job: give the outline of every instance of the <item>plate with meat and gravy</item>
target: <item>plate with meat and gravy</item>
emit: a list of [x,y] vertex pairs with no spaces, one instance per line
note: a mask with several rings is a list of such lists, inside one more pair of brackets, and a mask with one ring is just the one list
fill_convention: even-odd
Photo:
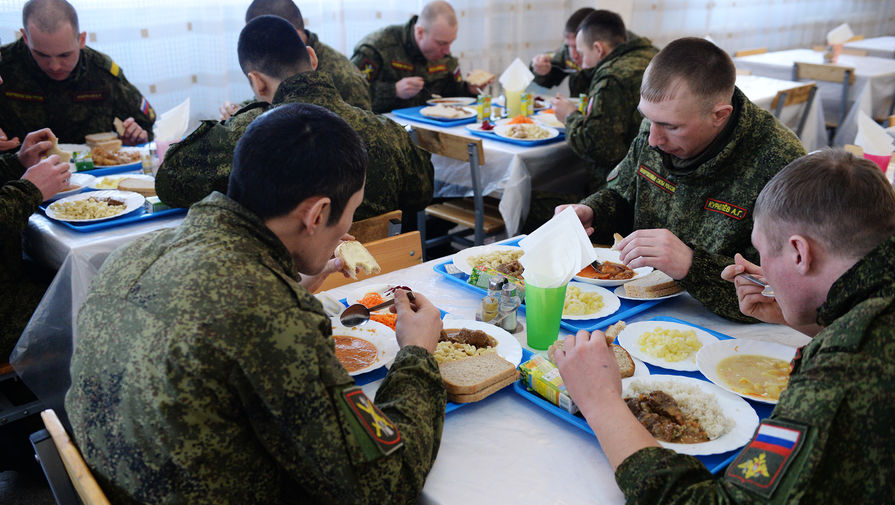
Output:
[[591,264],[586,267],[574,277],[574,280],[606,287],[609,286],[618,286],[630,281],[643,277],[653,271],[653,267],[642,267],[631,269],[622,263],[620,257],[620,252],[616,250],[605,248],[595,248],[594,250],[600,266],[599,270],[595,269]]

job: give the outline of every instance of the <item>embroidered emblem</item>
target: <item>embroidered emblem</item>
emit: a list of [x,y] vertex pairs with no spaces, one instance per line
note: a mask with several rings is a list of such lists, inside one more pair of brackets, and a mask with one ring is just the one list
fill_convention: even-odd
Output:
[[456,81],[457,82],[462,82],[462,74],[460,69],[458,65],[453,74]]
[[396,425],[377,407],[373,404],[359,387],[355,387],[344,390],[343,394],[352,412],[366,432],[374,442],[383,455],[388,455],[403,445],[401,437]]
[[145,97],[141,97],[140,110],[143,114],[151,119],[155,119],[155,114],[154,110],[151,106],[148,101]]
[[72,98],[73,102],[84,102],[101,101],[105,99],[105,93],[101,90],[97,91],[88,91],[73,93]]
[[414,67],[410,64],[396,60],[392,60],[390,65],[394,68],[401,70],[409,71],[413,71]]
[[619,173],[619,166],[617,165],[607,176],[606,182],[607,180],[607,182],[611,181],[617,177]]
[[741,207],[715,199],[709,198],[706,202],[704,208],[707,210],[723,214],[728,216],[737,220],[742,220],[746,215],[748,211]]
[[5,96],[10,99],[13,100],[31,102],[36,102],[40,103],[46,101],[43,95],[31,93],[14,91],[5,91]]
[[569,68],[579,71],[581,70],[580,66],[573,61],[574,60],[566,59],[565,62],[566,67]]
[[378,66],[368,58],[364,58],[360,64],[359,68],[361,72],[369,82],[372,82],[378,70]]
[[676,184],[670,182],[649,169],[644,165],[639,165],[638,174],[654,185],[670,194],[674,194],[676,188]]
[[429,66],[427,69],[430,74],[447,71],[447,66],[444,64],[438,64],[440,65]]
[[737,485],[766,498],[770,498],[781,481],[783,475],[803,444],[807,427],[787,421],[765,419],[758,428],[752,440],[737,457],[726,471],[725,478]]
[[592,110],[595,99],[595,97],[589,97],[585,116],[589,116]]

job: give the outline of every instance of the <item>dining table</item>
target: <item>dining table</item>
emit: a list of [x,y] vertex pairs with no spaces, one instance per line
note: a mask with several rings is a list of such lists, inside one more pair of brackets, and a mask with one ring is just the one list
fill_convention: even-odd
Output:
[[[820,100],[815,97],[811,104],[803,103],[784,106],[778,119],[785,125],[795,132],[800,122],[806,106],[808,109],[803,130],[799,137],[806,151],[811,152],[826,146],[828,142],[825,125],[824,113]],[[754,75],[741,75],[736,75],[736,86],[754,103],[766,111],[774,112],[773,102],[779,92],[805,85],[805,83],[783,79],[779,79]]]
[[843,48],[866,51],[868,56],[887,58],[895,58],[895,36],[889,35],[862,39],[844,44]]
[[[874,118],[885,118],[889,115],[895,93],[895,59],[847,54],[840,54],[836,65],[855,68],[855,83],[850,86],[846,107],[847,111],[843,124],[838,126],[831,145],[839,147],[853,143],[857,132],[858,112],[863,112]],[[736,67],[748,70],[754,75],[786,80],[792,79],[794,64],[800,62],[824,64],[824,53],[810,49],[790,49],[733,58]],[[841,109],[842,84],[829,82],[818,82],[818,96],[822,102],[825,118],[839,118]]]

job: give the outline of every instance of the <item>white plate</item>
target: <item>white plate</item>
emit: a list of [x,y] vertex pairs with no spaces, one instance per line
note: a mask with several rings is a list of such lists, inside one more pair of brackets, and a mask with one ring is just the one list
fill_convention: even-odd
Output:
[[634,373],[633,373],[632,377],[646,377],[651,375],[649,370],[647,366],[643,362],[643,361],[639,359],[632,356],[631,358],[635,365]]
[[694,371],[698,370],[695,359],[696,351],[687,359],[675,362],[670,362],[641,351],[638,341],[640,335],[653,331],[657,328],[685,331],[693,330],[703,347],[719,340],[710,334],[692,326],[666,321],[642,321],[629,324],[620,332],[617,338],[620,345],[632,355],[650,364],[668,369],[682,371]]
[[559,121],[553,113],[540,113],[533,116],[533,120],[540,123],[545,126],[554,128],[560,131],[565,131],[565,124]]
[[[594,279],[576,275],[573,280],[600,286],[618,286],[644,276],[653,271],[653,267],[646,267],[633,268],[635,275],[629,279],[617,280]],[[616,250],[605,248],[594,248],[597,260],[602,262],[607,261],[615,263],[622,264],[620,257],[620,252]],[[621,295],[625,295],[623,289]]]
[[453,107],[456,109],[464,113],[464,114],[457,117],[449,118],[434,116],[429,115],[423,112],[427,108],[420,109],[420,114],[425,117],[441,121],[453,121],[465,119],[476,116],[477,112],[473,109],[468,107]]
[[471,105],[476,102],[477,99],[473,97],[444,97],[440,98],[433,98],[426,101],[427,105],[437,105],[439,104],[447,106],[462,106]]
[[339,335],[356,337],[364,339],[373,344],[377,349],[377,358],[368,366],[353,372],[349,372],[349,375],[354,376],[374,370],[384,366],[389,366],[393,361],[399,349],[394,330],[380,323],[373,321],[368,321],[362,325],[353,327],[345,327],[340,324],[338,318],[332,318],[332,330],[334,336]]
[[460,329],[464,328],[472,330],[480,330],[497,340],[498,344],[496,350],[497,354],[518,367],[522,358],[522,348],[518,340],[512,335],[505,330],[497,326],[485,322],[479,321],[456,319],[447,318],[443,322],[443,327],[445,330],[452,329]]
[[664,385],[674,382],[696,386],[704,393],[715,398],[723,414],[734,422],[734,426],[726,433],[718,438],[707,442],[691,444],[672,443],[656,440],[664,447],[675,451],[681,454],[696,455],[706,455],[723,453],[741,448],[750,441],[759,423],[758,416],[753,408],[744,400],[738,396],[723,390],[709,382],[694,378],[671,375],[652,375],[648,377],[634,377],[622,379],[623,397],[631,390],[632,384],[637,383],[641,385],[653,386],[660,391]]
[[588,284],[572,282],[567,286],[572,287],[577,287],[583,292],[594,292],[602,296],[604,305],[599,311],[583,315],[567,315],[563,314],[562,319],[567,320],[585,320],[596,319],[606,317],[618,311],[620,307],[620,300],[608,290],[599,286]]
[[735,339],[733,340],[722,340],[703,347],[697,353],[696,362],[700,372],[709,380],[718,386],[732,393],[748,399],[770,404],[777,404],[779,401],[757,396],[740,393],[729,387],[720,377],[717,372],[718,363],[725,358],[737,355],[759,355],[783,360],[790,363],[798,349],[777,343],[744,339]]
[[45,201],[50,202],[76,194],[80,193],[92,183],[94,179],[94,177],[88,174],[78,173],[72,173],[69,178],[69,184],[80,186],[79,187],[66,191],[61,191]]
[[[80,193],[58,200],[46,208],[46,215],[51,218],[56,220],[70,222],[97,222],[117,218],[126,215],[135,210],[141,208],[145,200],[144,196],[134,192],[113,190],[106,190],[102,191],[93,191],[84,193]],[[91,197],[102,198],[110,197],[123,200],[125,204],[125,208],[124,212],[109,217],[90,219],[66,219],[58,217],[53,208],[57,203],[84,200]]]
[[[400,284],[382,284],[372,284],[357,288],[348,293],[346,297],[346,302],[350,305],[357,303],[368,293],[374,292],[380,295],[383,299],[383,301],[387,301],[395,297],[393,293],[386,293],[386,291]],[[381,311],[384,312],[389,311],[388,307]]]
[[522,250],[517,246],[513,246],[498,244],[489,244],[487,245],[472,247],[462,250],[455,254],[453,261],[454,265],[465,274],[470,275],[472,272],[472,266],[470,266],[467,260],[472,257],[493,252],[500,250],[505,250],[509,251]]
[[95,177],[93,183],[87,187],[95,189],[116,189],[121,180],[129,178],[144,180],[154,181],[154,177],[150,175],[134,173],[132,174],[120,174]]
[[521,139],[510,136],[507,132],[513,125],[505,124],[503,125],[499,125],[492,131],[497,135],[504,138],[525,142],[537,142],[553,138],[559,135],[559,131],[554,128],[540,124],[534,124],[548,132],[548,136],[547,137],[536,139]]
[[654,300],[662,300],[677,297],[683,295],[687,291],[682,290],[672,294],[660,297],[650,297],[646,298],[636,297],[627,296],[624,286],[624,284],[615,288],[613,293],[621,299],[633,300],[637,301]]

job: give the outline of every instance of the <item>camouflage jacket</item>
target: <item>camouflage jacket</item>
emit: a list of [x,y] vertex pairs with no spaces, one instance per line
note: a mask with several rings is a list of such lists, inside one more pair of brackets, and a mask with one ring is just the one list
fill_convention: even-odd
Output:
[[534,82],[539,85],[546,88],[551,88],[560,85],[567,75],[569,76],[569,96],[576,99],[580,94],[587,93],[588,89],[589,77],[588,73],[583,73],[579,65],[572,58],[568,46],[564,43],[560,48],[553,52],[549,53],[551,57],[550,63],[552,68],[548,74],[542,75],[535,74],[533,68],[530,64],[530,69],[535,76]]
[[[616,478],[629,504],[812,504],[891,503],[895,468],[895,432],[891,423],[895,413],[895,279],[892,259],[895,255],[894,236],[876,248],[834,283],[818,313],[818,323],[827,327],[796,354],[788,386],[767,422],[763,423],[758,436],[772,434],[765,426],[772,425],[789,440],[760,438],[749,444],[729,467],[724,477],[714,478],[698,460],[663,449],[644,449],[627,458],[617,469]],[[791,449],[786,442],[797,436],[798,440]]]
[[440,443],[446,396],[436,361],[426,350],[411,345],[400,350],[374,401],[383,414],[369,427],[396,428],[404,444],[386,455],[378,450],[374,439],[345,400],[355,383],[335,357],[330,321],[318,300],[298,284],[299,276],[287,249],[259,218],[227,197],[216,192],[192,208],[182,225],[147,236],[112,253],[94,279],[78,317],[78,340],[71,364],[72,384],[64,401],[78,447],[112,503],[316,503],[349,504],[409,503],[419,495]]
[[583,113],[575,111],[566,118],[566,141],[577,155],[592,162],[590,177],[592,193],[604,185],[606,176],[625,156],[632,141],[637,135],[643,118],[638,109],[641,80],[645,69],[658,50],[652,46],[650,40],[630,34],[629,41],[613,49],[608,56],[589,72],[590,78],[587,101]]
[[32,281],[25,273],[23,265],[22,244],[21,234],[27,226],[29,216],[35,212],[43,199],[40,190],[29,181],[20,179],[26,170],[19,161],[15,153],[0,155],[0,180],[3,184],[0,190],[0,291],[0,361],[8,361],[9,355],[45,291],[46,286]]
[[627,234],[636,229],[666,228],[693,249],[693,262],[688,274],[678,282],[710,310],[726,318],[743,321],[755,321],[739,312],[734,285],[719,278],[724,266],[733,263],[733,255],[740,251],[748,260],[758,263],[758,253],[751,244],[752,208],[761,189],[781,168],[806,153],[798,138],[770,114],[749,101],[740,90],[734,91],[731,137],[715,156],[685,171],[674,168],[669,156],[648,145],[650,122],[645,120],[627,155],[609,175],[607,186],[583,201],[595,210],[595,242],[610,242],[612,232]]
[[[434,171],[428,153],[414,145],[409,136],[398,124],[382,116],[348,105],[340,97],[328,76],[314,72],[308,72],[291,77],[281,83],[274,97],[273,104],[301,102],[313,104],[329,109],[343,119],[357,131],[366,145],[369,159],[364,200],[354,215],[359,220],[400,208],[409,215],[425,207],[432,200]],[[205,121],[183,141],[170,147],[157,174],[156,189],[160,199],[169,205],[187,207],[200,200],[213,191],[226,192],[235,146],[251,121],[264,111],[266,104],[256,104],[242,110],[225,123]]]
[[152,137],[152,128],[156,115],[149,103],[137,89],[128,82],[119,66],[106,55],[87,47],[81,50],[78,64],[65,81],[53,81],[40,69],[23,40],[0,47],[0,76],[4,77],[0,90],[0,110],[11,111],[11,117],[0,117],[0,126],[10,138],[17,136],[22,140],[29,132],[49,127],[62,143],[83,143],[86,134],[114,131],[113,122],[115,116],[122,120],[132,117]]
[[[450,56],[431,62],[424,57],[415,40],[413,32],[418,16],[413,16],[406,24],[389,26],[365,36],[356,46],[351,61],[360,69],[370,83],[373,112],[384,113],[395,109],[423,105],[434,93],[445,97],[470,96],[460,70],[458,58]],[[401,99],[396,96],[395,83],[405,77],[421,76],[425,82],[423,90],[413,98]]]
[[323,72],[329,75],[343,100],[350,105],[371,111],[371,105],[369,87],[365,78],[345,55],[320,41],[317,35],[305,29],[308,47],[313,48],[318,58],[318,72]]

